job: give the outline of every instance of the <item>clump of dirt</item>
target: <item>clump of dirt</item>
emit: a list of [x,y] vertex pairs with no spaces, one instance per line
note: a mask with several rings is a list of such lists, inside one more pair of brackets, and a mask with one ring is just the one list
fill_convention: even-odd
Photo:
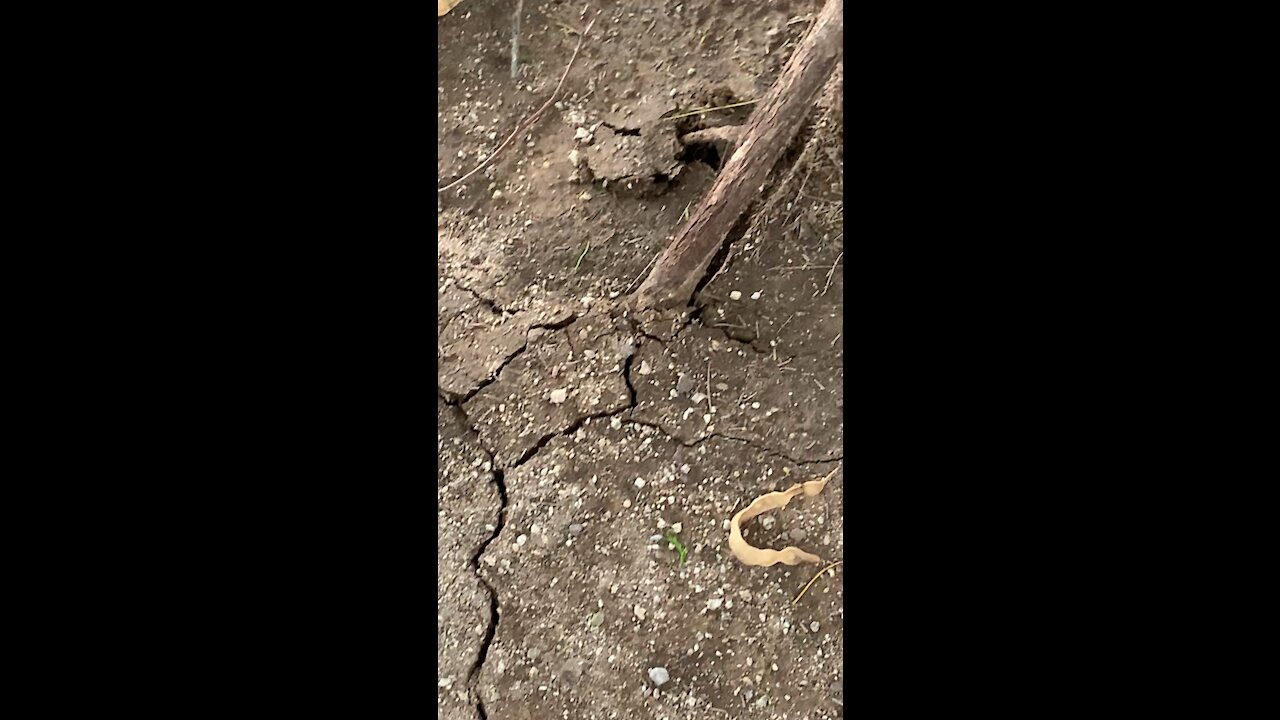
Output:
[[[842,149],[835,95],[826,96],[693,300],[693,307],[650,326],[621,315],[619,305],[713,183],[721,159],[714,148],[684,142],[690,132],[742,123],[751,105],[703,113],[689,111],[761,98],[819,7],[813,2],[733,3],[693,0],[603,7],[556,104],[490,166],[438,197],[439,594],[439,716],[446,719],[834,717],[841,713],[842,574],[821,577],[795,606],[791,602],[818,569],[810,566],[745,567],[728,550],[728,518],[758,495],[822,476],[843,461]],[[511,5],[467,0],[440,21],[438,179],[441,187],[470,170],[552,92],[591,14],[567,2],[524,2],[518,76],[510,77]],[[752,521],[743,532],[756,547],[798,545],[828,560],[843,559],[843,470],[821,495]]]

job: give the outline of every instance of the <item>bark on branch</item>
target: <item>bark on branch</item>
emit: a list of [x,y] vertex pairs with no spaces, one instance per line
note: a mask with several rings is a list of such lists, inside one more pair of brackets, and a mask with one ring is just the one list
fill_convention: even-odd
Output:
[[767,175],[802,125],[818,94],[840,59],[843,46],[843,0],[827,0],[809,33],[790,58],[781,75],[754,111],[734,151],[705,198],[671,243],[656,260],[653,269],[628,302],[633,309],[663,309],[687,304],[700,280],[734,224],[760,192]]

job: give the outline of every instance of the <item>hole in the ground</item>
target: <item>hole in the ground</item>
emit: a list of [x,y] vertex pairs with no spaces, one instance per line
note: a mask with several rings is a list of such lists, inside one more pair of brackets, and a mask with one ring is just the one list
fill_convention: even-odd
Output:
[[721,167],[721,153],[714,143],[695,142],[685,145],[676,158],[684,163],[703,162],[718,172]]
[[602,125],[615,133],[615,134],[627,136],[640,136],[640,128],[631,128],[615,126],[608,123],[602,123]]

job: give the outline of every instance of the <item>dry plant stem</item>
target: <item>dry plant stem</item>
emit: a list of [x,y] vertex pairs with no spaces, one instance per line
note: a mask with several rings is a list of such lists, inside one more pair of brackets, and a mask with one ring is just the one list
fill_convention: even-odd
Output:
[[553,103],[557,98],[563,85],[584,42],[595,21],[598,17],[598,12],[588,24],[580,36],[576,47],[555,89],[542,106],[523,121],[499,146],[492,154],[473,169],[448,185],[438,188],[438,193],[444,192],[460,184],[485,167],[517,137],[531,127]]
[[843,0],[827,0],[811,30],[789,60],[781,75],[754,110],[738,147],[730,157],[710,190],[690,219],[659,257],[649,275],[629,301],[634,309],[661,309],[687,304],[698,282],[738,218],[759,195],[765,179],[802,125],[817,96],[839,61],[843,43]]
[[833,263],[830,270],[827,274],[826,279],[826,283],[821,293],[821,295],[825,296],[830,286],[834,272],[843,256],[843,252],[840,252],[836,259]]
[[797,604],[802,597],[815,582],[827,572],[833,568],[842,564],[843,561],[837,561],[824,568],[811,579],[793,601],[792,605]]
[[511,53],[511,76],[513,80],[517,77],[518,65],[518,53],[521,17],[523,0],[517,0],[513,23],[513,29]]

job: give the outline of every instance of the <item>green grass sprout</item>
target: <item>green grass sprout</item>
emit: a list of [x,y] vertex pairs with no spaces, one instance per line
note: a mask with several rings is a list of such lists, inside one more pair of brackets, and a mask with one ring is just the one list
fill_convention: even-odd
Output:
[[680,540],[676,534],[672,532],[667,532],[664,537],[666,541],[675,547],[679,555],[679,564],[681,565],[685,564],[687,557],[687,548]]

